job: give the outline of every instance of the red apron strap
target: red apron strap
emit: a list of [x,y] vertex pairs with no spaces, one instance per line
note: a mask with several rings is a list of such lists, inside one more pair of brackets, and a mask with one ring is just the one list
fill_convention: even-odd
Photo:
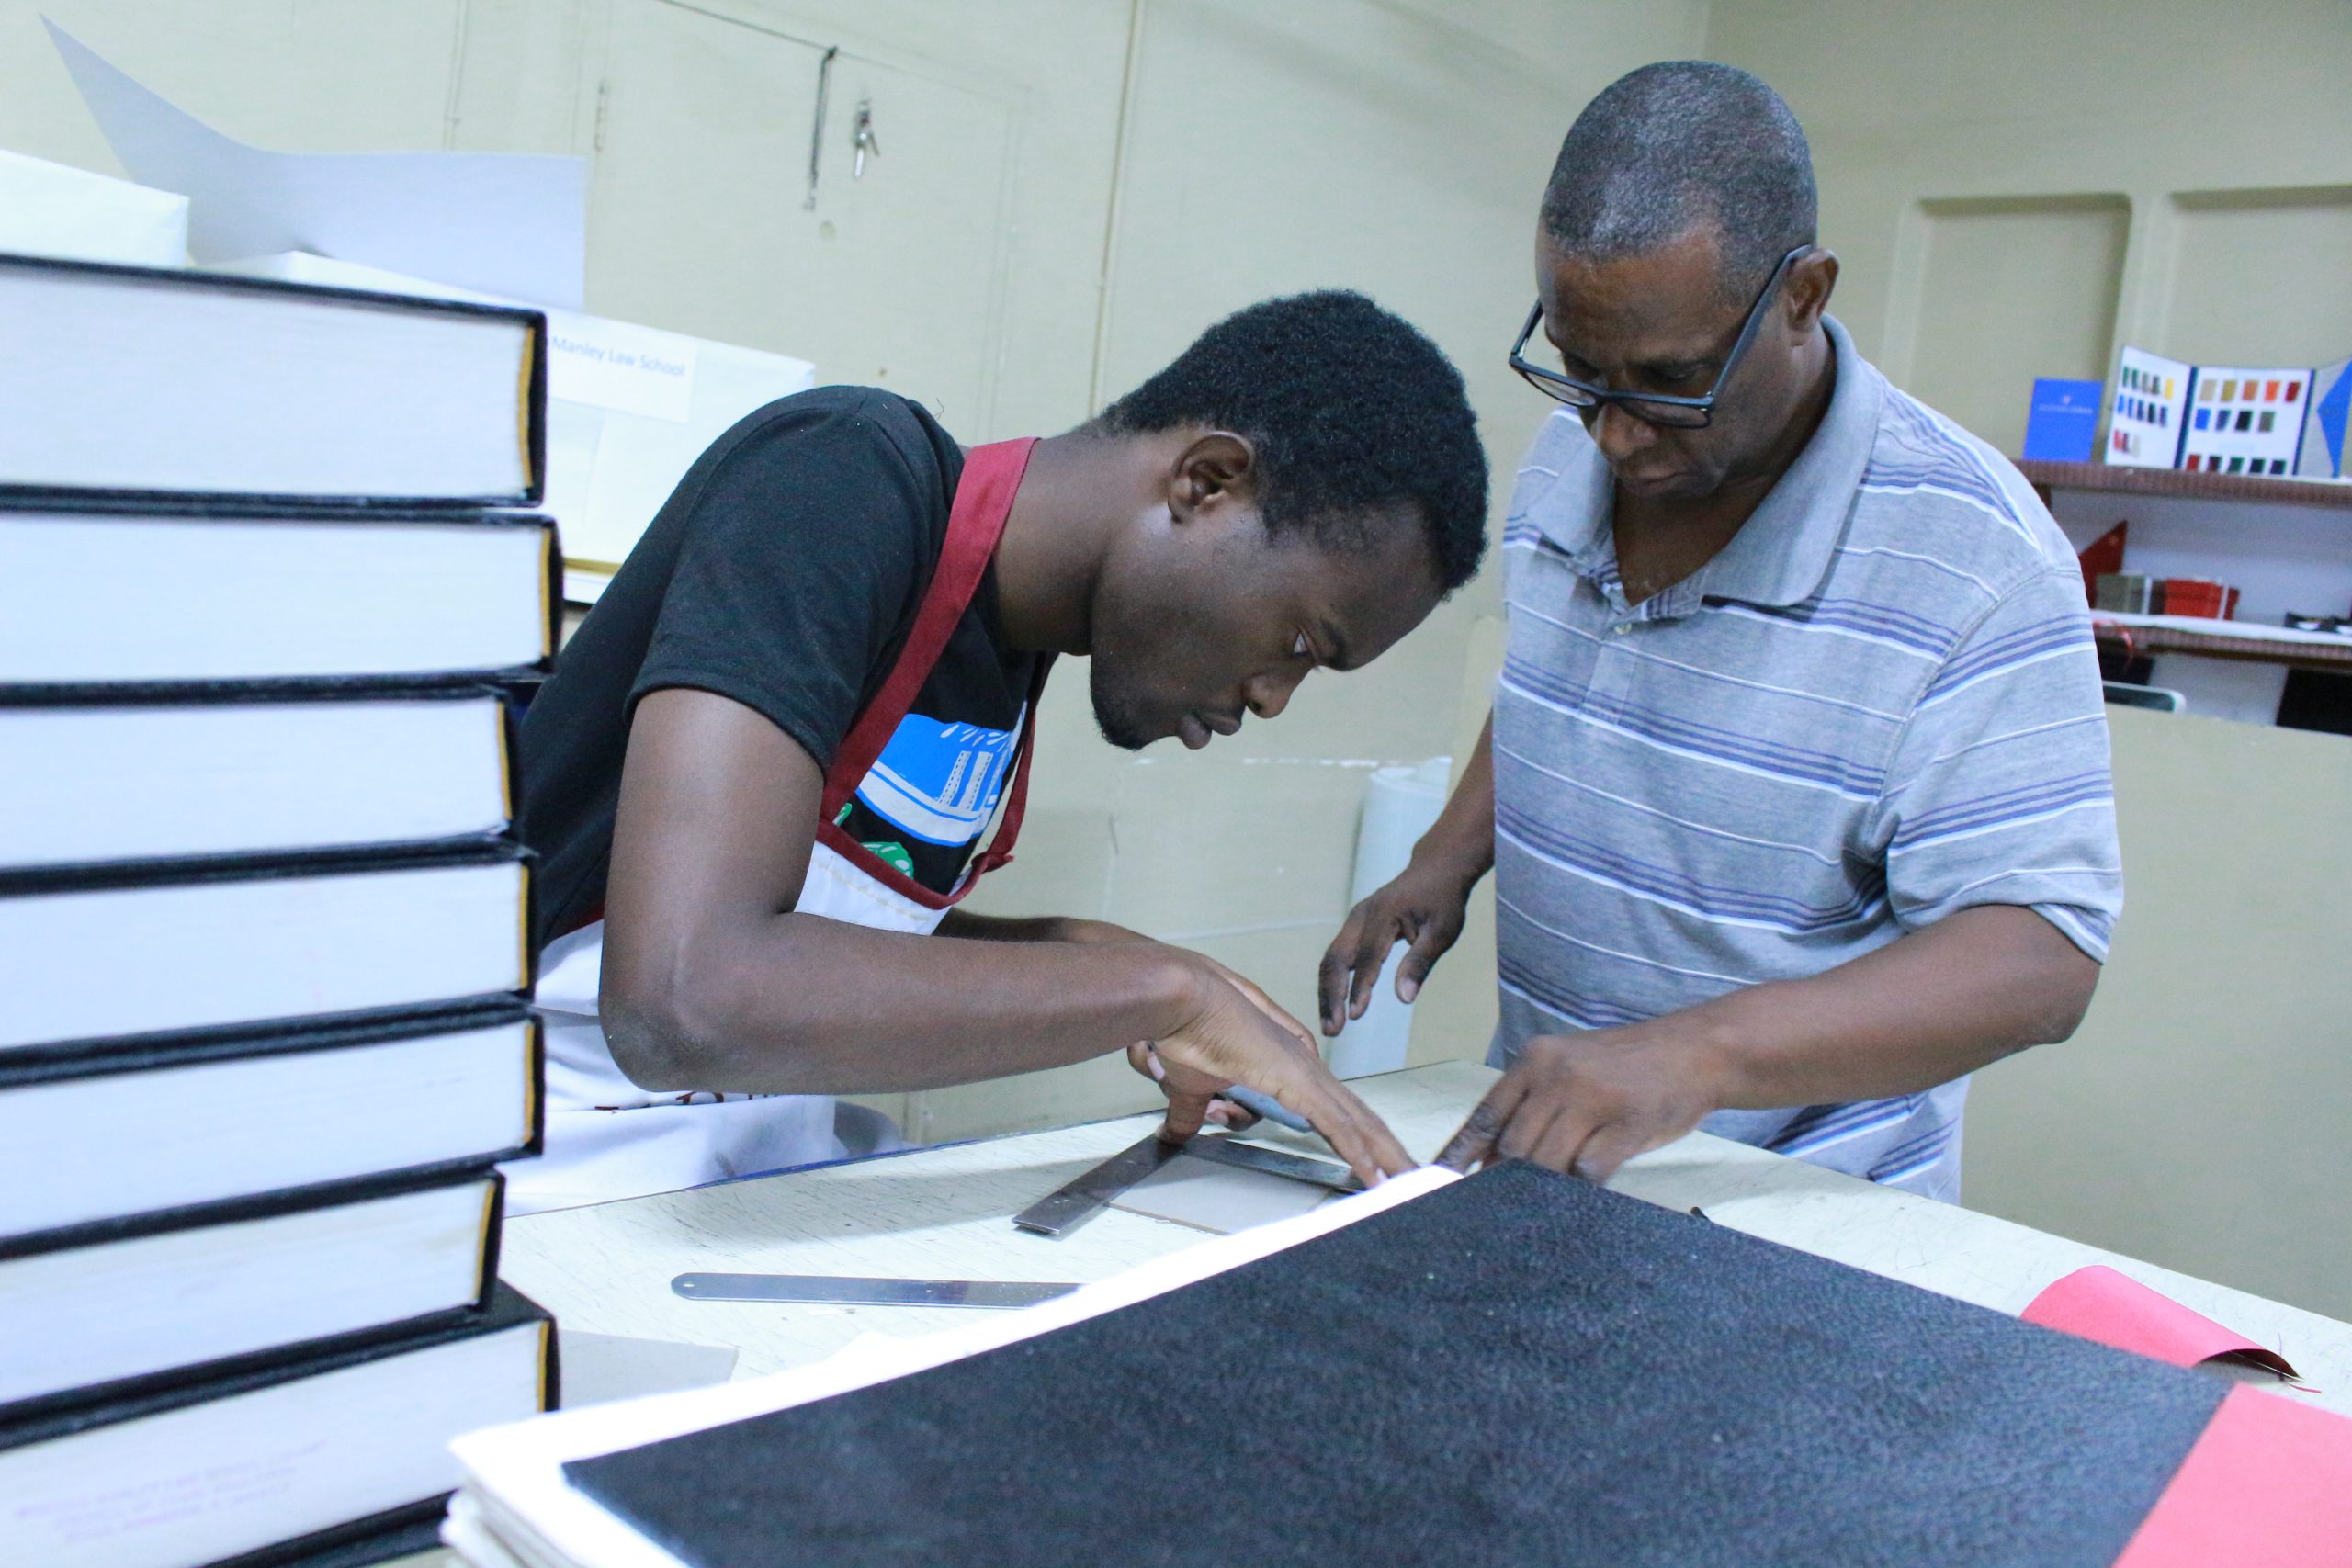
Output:
[[[956,493],[941,557],[905,644],[883,685],[846,735],[826,776],[817,838],[876,881],[927,908],[943,908],[963,897],[981,874],[1010,862],[1023,812],[1037,703],[1050,660],[1042,660],[1030,694],[1008,800],[998,831],[951,894],[939,895],[901,874],[837,827],[834,821],[895,734],[985,576],[1021,483],[1035,437],[976,446],[967,453]],[[595,908],[560,935],[604,918],[601,900]]]
[[985,874],[1011,862],[1023,823],[1039,704],[1050,661],[1042,661],[1030,691],[1012,776],[999,828],[988,845],[975,857],[953,896],[959,899]]
[[1023,478],[1035,437],[974,447],[967,454],[955,496],[942,554],[905,644],[884,684],[847,733],[826,775],[820,821],[831,823],[888,745],[935,665],[987,570]]

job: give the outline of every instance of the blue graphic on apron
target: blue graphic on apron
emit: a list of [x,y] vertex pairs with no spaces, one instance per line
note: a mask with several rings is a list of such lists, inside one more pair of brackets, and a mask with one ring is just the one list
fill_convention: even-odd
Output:
[[859,802],[902,831],[931,843],[950,846],[965,845],[977,839],[996,807],[1013,758],[1019,729],[1000,730],[965,723],[946,723],[917,714],[907,715],[855,792]]

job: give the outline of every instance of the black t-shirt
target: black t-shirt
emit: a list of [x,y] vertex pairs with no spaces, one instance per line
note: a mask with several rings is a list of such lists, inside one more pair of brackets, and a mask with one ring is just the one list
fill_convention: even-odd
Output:
[[[834,386],[780,400],[746,417],[707,449],[685,476],[560,656],[521,724],[522,836],[539,856],[537,931],[541,941],[580,924],[603,904],[629,716],[638,696],[665,687],[697,687],[743,703],[776,724],[824,768],[891,670],[942,552],[964,454],[920,406],[880,389]],[[926,888],[952,888],[1006,784],[1039,659],[1007,647],[999,623],[992,566],[910,709],[851,804],[842,828]]]

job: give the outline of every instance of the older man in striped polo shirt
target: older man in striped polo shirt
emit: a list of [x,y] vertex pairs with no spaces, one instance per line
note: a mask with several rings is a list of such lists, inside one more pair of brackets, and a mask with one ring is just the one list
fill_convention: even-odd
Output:
[[1603,1181],[1622,1161],[1697,1126],[1909,1190],[1955,1199],[1966,1074],[2014,1051],[2071,1034],[2089,999],[2122,897],[2101,694],[2077,565],[2017,470],[1989,446],[1886,382],[1826,311],[1838,262],[1817,245],[1811,158],[1794,116],[1763,82],[1724,66],[1682,62],[1637,70],[1594,99],[1567,135],[1544,200],[1538,248],[1539,301],[1511,357],[1524,378],[1562,402],[1521,468],[1504,538],[1510,637],[1487,732],[1444,813],[1401,876],[1354,909],[1323,964],[1325,1032],[1360,1012],[1394,942],[1409,942],[1396,984],[1406,999],[1458,933],[1469,887],[1494,868],[1501,1010],[1493,1059],[1509,1070],[1441,1157],[1453,1166],[1521,1156]]

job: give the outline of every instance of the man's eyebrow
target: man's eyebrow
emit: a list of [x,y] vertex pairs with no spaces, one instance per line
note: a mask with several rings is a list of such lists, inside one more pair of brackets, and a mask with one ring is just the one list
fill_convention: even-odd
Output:
[[[1676,358],[1651,359],[1635,363],[1631,368],[1651,380],[1675,380],[1696,375],[1716,365],[1717,357],[1710,352]],[[1570,362],[1589,367],[1591,363],[1574,350],[1554,343],[1554,347],[1565,363]]]
[[1327,619],[1317,623],[1317,633],[1329,653],[1323,663],[1327,668],[1341,671],[1354,668],[1346,642],[1335,625]]

